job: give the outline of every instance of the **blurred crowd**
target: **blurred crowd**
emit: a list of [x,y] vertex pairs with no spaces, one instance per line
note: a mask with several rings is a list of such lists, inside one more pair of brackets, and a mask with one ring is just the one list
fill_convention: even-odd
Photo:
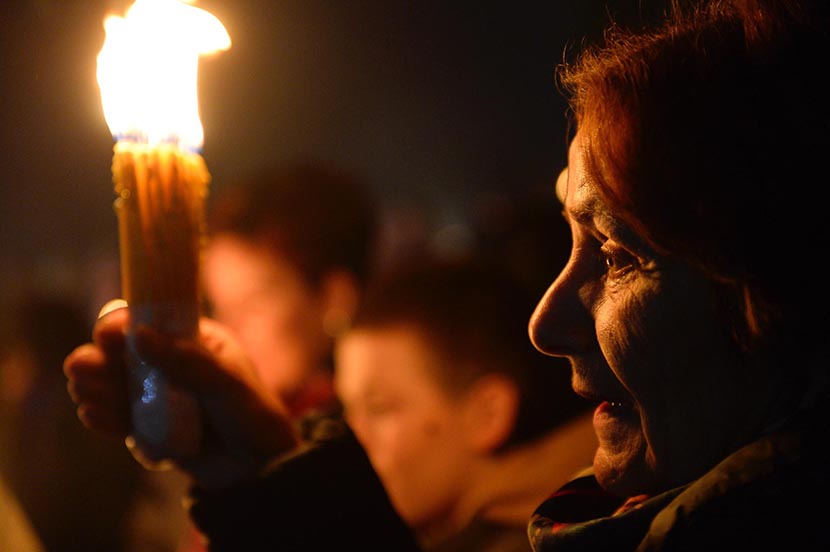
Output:
[[[503,366],[480,371],[506,373],[517,388],[528,388],[539,364],[551,363],[531,348],[524,329],[531,307],[544,291],[546,274],[554,273],[567,257],[568,231],[559,217],[551,184],[520,196],[484,196],[475,204],[475,220],[468,227],[430,234],[414,213],[390,213],[372,196],[371,187],[340,168],[321,162],[288,164],[229,183],[209,197],[202,280],[205,313],[226,324],[238,335],[265,383],[287,406],[298,423],[318,432],[321,418],[343,417],[341,398],[335,391],[334,343],[351,327],[366,292],[372,291],[374,310],[385,303],[381,293],[424,306],[418,347],[434,357],[434,369],[473,353],[472,343],[454,350],[428,336],[450,331],[457,320],[446,316],[446,298],[462,299],[471,290],[464,280],[482,277],[484,264],[511,271],[508,280],[477,292],[516,307],[504,321],[514,336],[485,351],[504,349]],[[204,549],[198,532],[189,522],[183,502],[189,488],[187,478],[173,471],[145,471],[127,451],[85,430],[76,416],[61,367],[63,358],[78,344],[88,339],[100,297],[118,287],[102,279],[102,285],[77,296],[32,284],[27,292],[16,296],[4,312],[0,348],[0,473],[47,552],[105,550],[112,552],[193,552]],[[538,496],[525,497],[525,505],[493,525],[479,519],[460,522],[441,510],[412,517],[413,526],[425,526],[423,540],[439,549],[460,550],[462,529],[495,541],[506,525],[513,541],[524,542],[524,522]],[[350,413],[374,411],[372,392],[360,389],[363,367],[381,355],[370,348],[363,354],[348,353],[348,366],[338,380],[349,400]],[[425,268],[426,288],[417,289],[400,283],[383,291],[380,284],[394,284],[393,273],[405,280],[416,264]],[[545,432],[575,418],[579,404],[558,410]],[[588,463],[592,443],[589,438],[570,462]],[[556,381],[549,382],[569,392],[566,371],[547,370]],[[431,383],[432,395],[412,396],[410,402],[436,400],[447,393]],[[481,328],[478,340],[496,338],[502,327]],[[384,445],[367,447],[381,459]],[[362,316],[371,331],[371,308]],[[490,447],[499,449],[510,430]],[[553,470],[556,481],[571,473]],[[402,307],[401,319],[417,315]],[[409,463],[421,461],[412,449]],[[510,368],[510,362],[530,365]],[[387,377],[397,377],[395,365]]]

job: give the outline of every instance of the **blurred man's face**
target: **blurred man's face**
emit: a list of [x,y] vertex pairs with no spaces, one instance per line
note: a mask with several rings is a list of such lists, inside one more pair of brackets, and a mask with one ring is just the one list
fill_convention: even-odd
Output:
[[445,524],[453,515],[468,482],[475,452],[465,439],[465,402],[463,396],[450,396],[436,381],[434,364],[441,361],[416,332],[407,327],[394,326],[389,328],[352,330],[339,341],[336,351],[336,388],[348,421],[363,446],[397,510],[409,525],[422,532],[429,531],[432,524]]
[[307,283],[300,272],[274,249],[236,237],[220,235],[212,239],[205,253],[203,268],[203,278],[206,296],[213,310],[213,317],[227,325],[235,332],[253,361],[266,386],[284,400],[290,409],[295,405],[305,405],[312,382],[321,378],[321,369],[330,351],[331,339],[323,330],[321,302],[318,291]]

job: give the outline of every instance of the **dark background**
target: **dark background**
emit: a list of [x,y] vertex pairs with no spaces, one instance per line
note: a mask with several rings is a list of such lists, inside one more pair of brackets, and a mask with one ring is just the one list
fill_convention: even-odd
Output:
[[[480,206],[551,185],[566,159],[565,105],[555,88],[553,73],[568,46],[578,44],[583,35],[595,38],[608,20],[639,21],[648,0],[605,2],[586,0],[480,3],[420,0],[200,0],[196,5],[218,16],[234,41],[231,49],[200,64],[200,107],[205,134],[204,158],[213,177],[213,190],[254,169],[298,157],[339,164],[366,179],[381,197],[392,240],[406,241],[408,232],[440,242],[462,241]],[[95,75],[96,57],[104,38],[102,22],[108,12],[122,13],[131,2],[106,0],[4,0],[0,9],[0,288],[3,302],[31,286],[75,294],[94,306],[117,293],[117,233],[110,168],[113,143],[102,114]]]

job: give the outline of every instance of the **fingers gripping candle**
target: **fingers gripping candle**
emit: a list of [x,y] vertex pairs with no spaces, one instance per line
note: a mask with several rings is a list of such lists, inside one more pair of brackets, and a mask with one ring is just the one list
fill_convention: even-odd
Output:
[[199,56],[230,48],[230,39],[222,23],[209,13],[180,0],[136,0],[123,17],[109,16],[104,23],[106,38],[98,59],[97,73],[105,117],[115,140],[112,170],[116,196],[114,204],[118,220],[122,292],[131,309],[131,328],[128,338],[128,377],[133,431],[127,442],[136,457],[150,467],[163,467],[170,460],[187,457],[197,451],[201,437],[197,399],[170,384],[158,369],[143,360],[134,347],[133,330],[143,323],[170,335],[192,338],[196,336],[200,311],[199,265],[203,235],[203,216],[210,175],[200,154],[204,136],[198,111],[197,72]]

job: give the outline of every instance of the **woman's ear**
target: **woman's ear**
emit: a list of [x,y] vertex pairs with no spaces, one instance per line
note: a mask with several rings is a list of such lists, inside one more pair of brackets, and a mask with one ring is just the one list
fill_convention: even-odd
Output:
[[360,290],[355,276],[347,270],[336,269],[327,273],[323,279],[321,287],[322,307],[323,318],[322,322],[325,333],[334,339],[350,328],[352,318],[357,308],[360,297]]
[[500,374],[489,374],[482,377],[473,384],[467,395],[466,422],[467,433],[472,447],[483,454],[489,454],[501,447],[508,439],[513,431],[518,414],[520,396],[517,384],[509,378]]

